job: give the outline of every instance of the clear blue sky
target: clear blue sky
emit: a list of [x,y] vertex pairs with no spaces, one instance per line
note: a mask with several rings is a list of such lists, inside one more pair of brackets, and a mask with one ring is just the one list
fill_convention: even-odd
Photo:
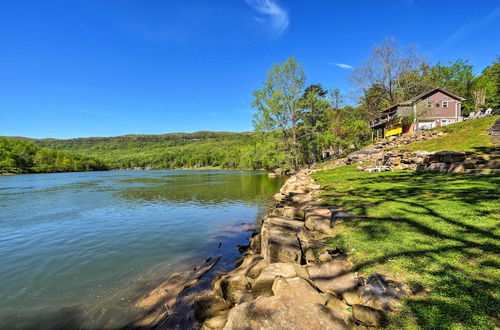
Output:
[[32,1],[0,1],[0,135],[67,138],[86,136],[112,136],[133,133],[191,132],[201,130],[243,131],[252,129],[252,90],[260,88],[271,65],[293,55],[303,64],[309,83],[320,83],[329,88],[338,87],[348,94],[353,89],[349,84],[350,66],[354,67],[368,57],[373,45],[392,35],[403,45],[414,43],[427,60],[445,62],[459,58],[469,59],[478,72],[490,64],[500,52],[500,5],[499,1],[429,1],[407,0],[382,1],[272,0],[96,0]]

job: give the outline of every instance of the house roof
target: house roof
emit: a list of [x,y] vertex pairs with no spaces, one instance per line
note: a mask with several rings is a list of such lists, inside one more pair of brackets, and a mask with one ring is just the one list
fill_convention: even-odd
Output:
[[444,88],[440,87],[436,87],[418,95],[414,97],[407,101],[412,103],[420,99],[424,98],[429,95],[435,93],[433,92],[439,91],[451,97],[461,101],[463,101],[466,99],[459,96]]
[[395,104],[382,110],[381,112],[386,112],[398,107],[398,106],[403,105],[410,105],[417,101],[426,97],[438,91],[439,91],[455,99],[462,101],[466,100],[465,99],[455,94],[444,88],[440,87],[436,87],[431,89],[412,98],[406,101],[398,103]]

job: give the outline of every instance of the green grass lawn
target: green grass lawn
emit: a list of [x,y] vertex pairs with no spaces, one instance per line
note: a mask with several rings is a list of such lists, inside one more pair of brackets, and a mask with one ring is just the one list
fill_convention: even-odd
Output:
[[322,195],[325,204],[351,211],[359,215],[357,219],[336,224],[336,238],[329,240],[329,247],[339,247],[347,250],[354,264],[353,270],[365,276],[378,272],[390,275],[407,283],[414,293],[404,300],[399,311],[388,316],[387,328],[398,329],[404,328],[445,329],[491,329],[499,327],[500,262],[499,255],[500,249],[499,176],[468,176],[457,174],[436,174],[401,171],[377,173],[357,172],[354,166],[347,166],[327,171],[317,172],[313,176],[324,188]]
[[412,150],[440,151],[444,150],[451,151],[467,151],[476,152],[481,154],[490,152],[493,145],[488,134],[488,129],[491,128],[498,116],[494,116],[485,118],[462,122],[442,127],[436,129],[447,134],[445,136],[418,142],[406,145],[399,149]]

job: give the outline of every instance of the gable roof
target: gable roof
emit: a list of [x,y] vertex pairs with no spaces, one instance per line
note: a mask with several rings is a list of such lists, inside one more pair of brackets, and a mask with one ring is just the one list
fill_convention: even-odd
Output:
[[410,102],[412,103],[416,101],[426,97],[434,93],[439,91],[451,97],[461,101],[463,101],[466,99],[459,96],[444,88],[440,87],[436,87],[418,95],[412,98],[406,102],[404,103]]
[[397,103],[380,111],[383,112],[387,112],[399,106],[406,105],[410,105],[417,101],[426,97],[436,92],[441,92],[455,99],[460,101],[464,101],[466,99],[459,96],[444,88],[440,87],[435,87],[408,100],[403,102]]

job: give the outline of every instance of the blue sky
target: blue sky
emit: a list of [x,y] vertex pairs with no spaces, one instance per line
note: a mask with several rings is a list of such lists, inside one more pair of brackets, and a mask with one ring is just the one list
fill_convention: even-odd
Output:
[[252,129],[252,91],[261,87],[267,71],[273,63],[281,62],[294,55],[303,65],[309,83],[320,83],[327,88],[337,87],[350,95],[354,90],[349,83],[350,67],[355,67],[368,57],[373,46],[388,36],[394,36],[403,46],[412,43],[431,62],[468,58],[479,72],[500,54],[500,3],[496,1],[440,1],[396,0],[392,1],[276,0],[113,0],[29,1],[0,1],[0,135],[66,138],[88,136],[112,136],[126,134],[153,134],[207,130],[244,131]]

